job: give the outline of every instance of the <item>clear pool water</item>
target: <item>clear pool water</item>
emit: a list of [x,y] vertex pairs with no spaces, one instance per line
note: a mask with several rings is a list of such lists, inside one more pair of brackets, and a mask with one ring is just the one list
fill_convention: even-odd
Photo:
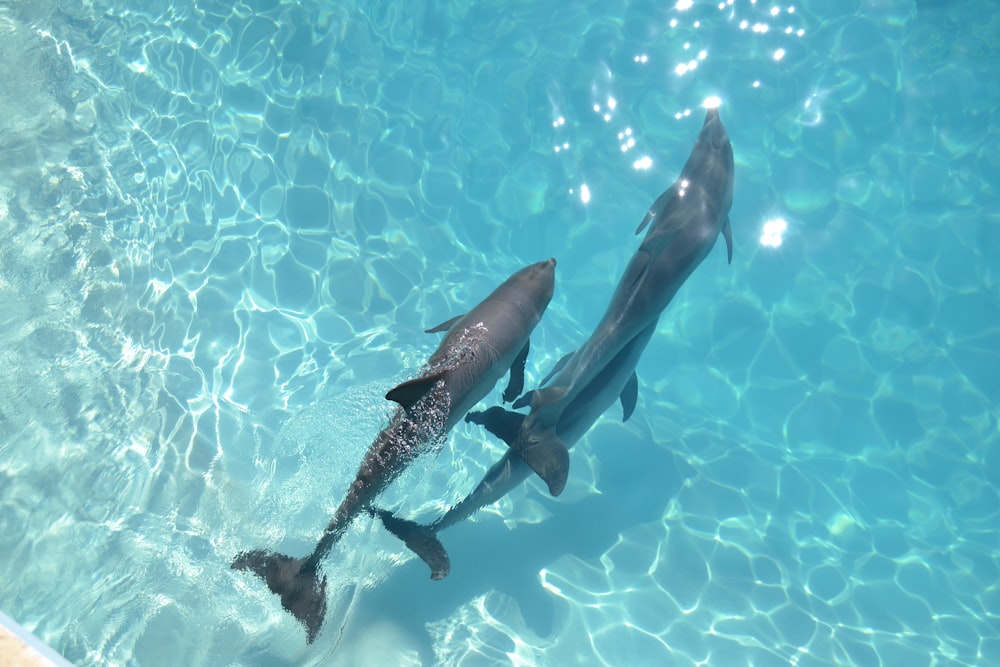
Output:
[[[1000,665],[1000,272],[1000,16],[990,0],[587,2],[88,0],[6,0],[0,14],[0,608],[79,665],[797,665]],[[519,266],[556,256],[557,294],[533,340],[529,385],[587,337],[638,241],[632,233],[649,205],[675,177],[700,127],[702,100],[715,94],[736,151],[735,258],[729,267],[720,242],[669,307],[641,362],[639,408],[625,425],[614,408],[573,451],[570,486],[554,501],[535,480],[441,538],[451,553],[453,574],[441,583],[378,525],[360,521],[329,558],[336,602],[315,645],[258,579],[228,569],[242,549],[268,546],[299,555],[310,549],[387,414],[385,389],[415,373],[437,342],[420,331],[465,310]],[[471,489],[502,448],[463,423],[438,455],[425,457],[386,494],[385,505],[429,521]]]

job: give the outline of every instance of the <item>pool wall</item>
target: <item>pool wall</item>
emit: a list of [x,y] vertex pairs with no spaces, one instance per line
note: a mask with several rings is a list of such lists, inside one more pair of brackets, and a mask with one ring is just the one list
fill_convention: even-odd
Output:
[[0,656],[3,656],[3,664],[7,667],[73,667],[71,663],[5,614],[0,611]]

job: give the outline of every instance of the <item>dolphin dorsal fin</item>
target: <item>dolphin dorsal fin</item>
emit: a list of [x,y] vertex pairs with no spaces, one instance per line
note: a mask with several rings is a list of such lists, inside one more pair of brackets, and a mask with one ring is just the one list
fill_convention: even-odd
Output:
[[633,413],[637,403],[638,383],[637,375],[634,371],[620,393],[620,399],[623,410],[623,422],[627,421]]
[[722,234],[726,242],[728,257],[728,263],[731,264],[733,255],[733,244],[730,220],[728,214],[722,226]]
[[397,403],[408,410],[428,393],[438,381],[442,379],[447,373],[446,368],[402,383],[393,388],[384,397]]
[[432,328],[425,330],[425,333],[436,333],[449,330],[461,319],[466,315],[462,314],[449,319]]

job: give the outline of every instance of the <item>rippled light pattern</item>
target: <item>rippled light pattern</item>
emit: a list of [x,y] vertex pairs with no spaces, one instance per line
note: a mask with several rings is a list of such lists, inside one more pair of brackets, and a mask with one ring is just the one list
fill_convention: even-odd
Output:
[[[80,666],[607,665],[858,667],[1000,665],[1000,414],[1000,305],[998,301],[1000,142],[996,69],[1000,22],[989,1],[504,3],[155,0],[144,2],[50,0],[0,4],[0,507],[0,608]],[[228,568],[236,552],[264,546],[300,556],[312,548],[374,436],[393,413],[385,392],[417,374],[439,339],[423,331],[466,311],[515,269],[552,255],[558,259],[556,296],[531,341],[527,387],[532,388],[595,327],[639,242],[634,232],[651,205],[677,178],[703,121],[707,98],[714,98],[736,151],[732,265],[721,241],[673,298],[638,366],[638,408],[627,423],[616,404],[573,451],[569,485],[556,500],[535,479],[441,536],[453,565],[445,582],[429,582],[425,566],[377,523],[358,520],[324,564],[331,598],[326,625],[314,645],[261,581]],[[385,492],[379,505],[419,521],[431,521],[470,491],[507,447],[464,423]],[[501,385],[482,406],[500,403]]]

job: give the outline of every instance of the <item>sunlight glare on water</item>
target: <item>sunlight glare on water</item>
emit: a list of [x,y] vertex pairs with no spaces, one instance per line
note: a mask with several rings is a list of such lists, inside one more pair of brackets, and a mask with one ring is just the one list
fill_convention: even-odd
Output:
[[[852,665],[1000,665],[1000,427],[1000,307],[994,258],[999,249],[998,12],[983,0],[801,2],[449,3],[169,0],[141,2],[0,2],[0,170],[0,608],[77,665]],[[385,392],[417,374],[440,340],[425,330],[469,310],[518,267],[557,257],[556,294],[532,338],[524,388],[532,389],[593,331],[638,244],[635,227],[680,173],[703,121],[706,108],[717,108],[735,151],[732,265],[720,240],[665,310],[637,368],[639,402],[627,423],[616,403],[573,449],[568,486],[555,500],[535,478],[440,536],[453,565],[448,578],[435,582],[404,544],[366,516],[354,523],[324,564],[331,595],[325,624],[314,645],[259,578],[229,568],[239,552],[262,547],[300,556],[311,551],[392,409]],[[460,423],[437,450],[417,459],[379,499],[381,507],[430,523],[470,492],[507,447],[478,426]],[[503,380],[480,407],[500,404]]]

